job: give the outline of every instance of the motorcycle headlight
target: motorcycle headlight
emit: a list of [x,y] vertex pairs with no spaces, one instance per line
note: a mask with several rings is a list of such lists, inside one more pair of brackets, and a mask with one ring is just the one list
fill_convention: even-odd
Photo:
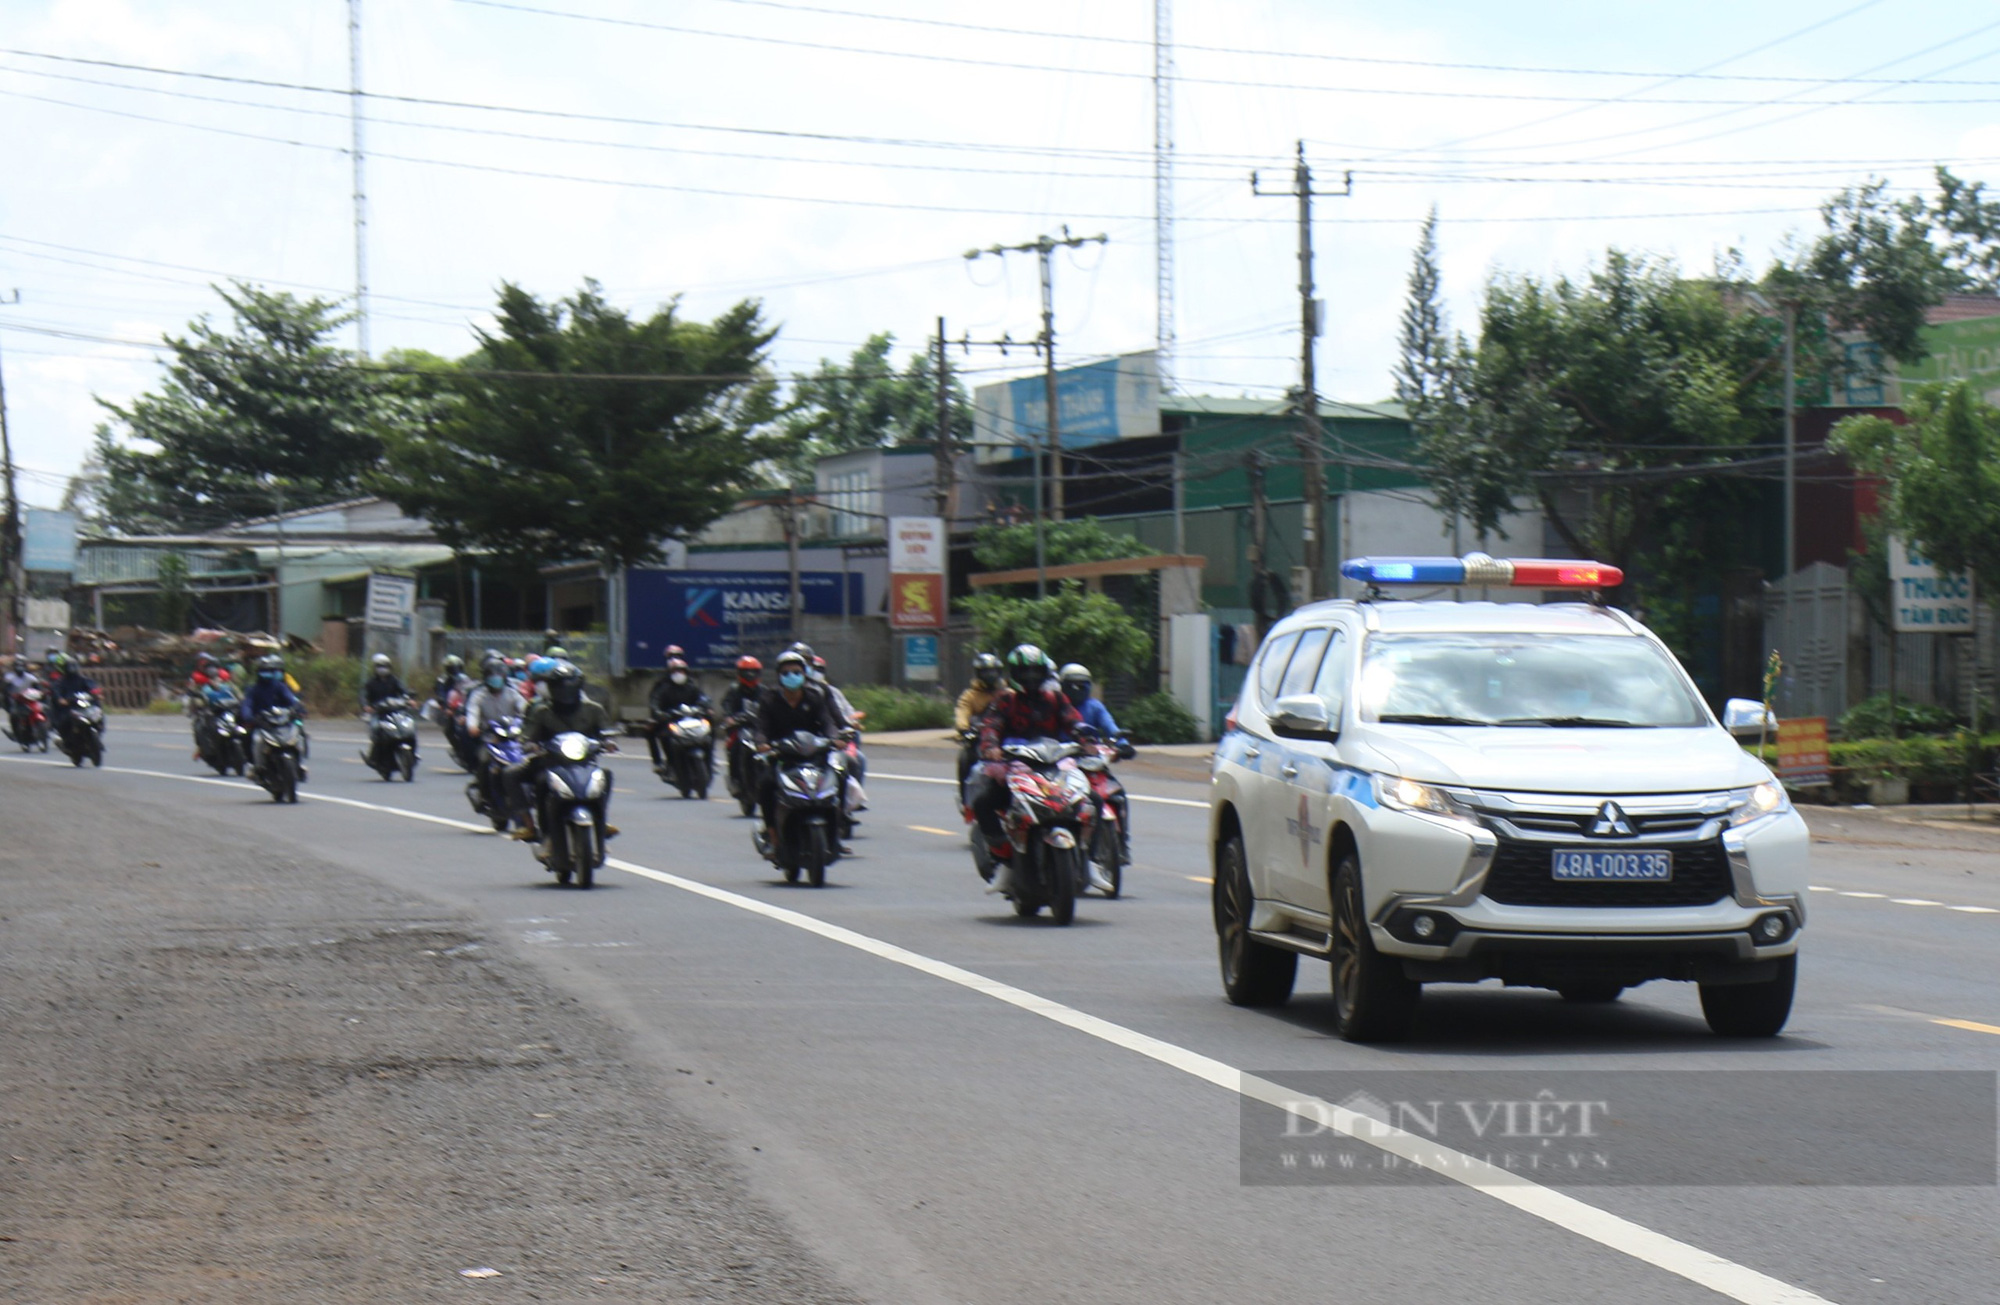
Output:
[[1375,793],[1382,805],[1394,810],[1436,816],[1470,822],[1471,816],[1467,808],[1443,788],[1406,778],[1379,773],[1374,776]]
[[557,741],[557,750],[563,758],[572,762],[582,762],[588,758],[590,743],[582,734],[570,733],[561,736]]
[[1734,795],[1740,803],[1730,813],[1729,826],[1736,827],[1788,809],[1790,805],[1788,796],[1782,785],[1775,781],[1767,781],[1750,789],[1740,791]]
[[586,789],[586,797],[593,800],[603,796],[609,788],[609,777],[607,772],[600,768],[592,773]]
[[547,784],[552,794],[560,799],[574,800],[574,792],[560,774],[552,770],[545,772]]

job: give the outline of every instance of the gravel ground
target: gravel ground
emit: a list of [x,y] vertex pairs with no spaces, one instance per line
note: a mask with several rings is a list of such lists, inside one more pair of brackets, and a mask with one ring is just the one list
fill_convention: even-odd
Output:
[[[152,808],[104,812],[86,795],[14,767],[0,784],[0,1300],[22,1304],[191,1301],[850,1301],[771,1213],[751,1199],[720,1148],[677,1111],[662,1083],[632,1065],[619,1035],[458,917],[345,870],[273,855],[237,831],[202,831]],[[462,1269],[498,1270],[474,1281]]]

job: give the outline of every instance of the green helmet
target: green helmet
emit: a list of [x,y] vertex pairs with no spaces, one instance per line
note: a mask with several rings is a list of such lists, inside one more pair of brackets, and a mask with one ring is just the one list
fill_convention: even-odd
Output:
[[1020,691],[1038,690],[1054,673],[1054,663],[1040,648],[1032,644],[1024,643],[1017,646],[1008,653],[1005,660],[1009,677]]

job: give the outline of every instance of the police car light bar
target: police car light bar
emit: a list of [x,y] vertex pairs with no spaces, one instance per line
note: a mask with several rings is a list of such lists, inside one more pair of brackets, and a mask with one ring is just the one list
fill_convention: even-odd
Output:
[[1623,582],[1623,569],[1594,561],[1558,559],[1497,559],[1477,552],[1461,557],[1365,557],[1343,562],[1340,573],[1348,579],[1372,585],[1468,585],[1510,587],[1597,589],[1617,586]]

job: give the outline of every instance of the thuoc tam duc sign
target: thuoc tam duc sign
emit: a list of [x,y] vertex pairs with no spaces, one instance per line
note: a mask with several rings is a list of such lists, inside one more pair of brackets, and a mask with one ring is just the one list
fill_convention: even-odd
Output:
[[1910,542],[1891,535],[1886,541],[1895,630],[1900,633],[1932,633],[1971,634],[1974,629],[1974,590],[1972,576],[1967,572],[1944,573]]

